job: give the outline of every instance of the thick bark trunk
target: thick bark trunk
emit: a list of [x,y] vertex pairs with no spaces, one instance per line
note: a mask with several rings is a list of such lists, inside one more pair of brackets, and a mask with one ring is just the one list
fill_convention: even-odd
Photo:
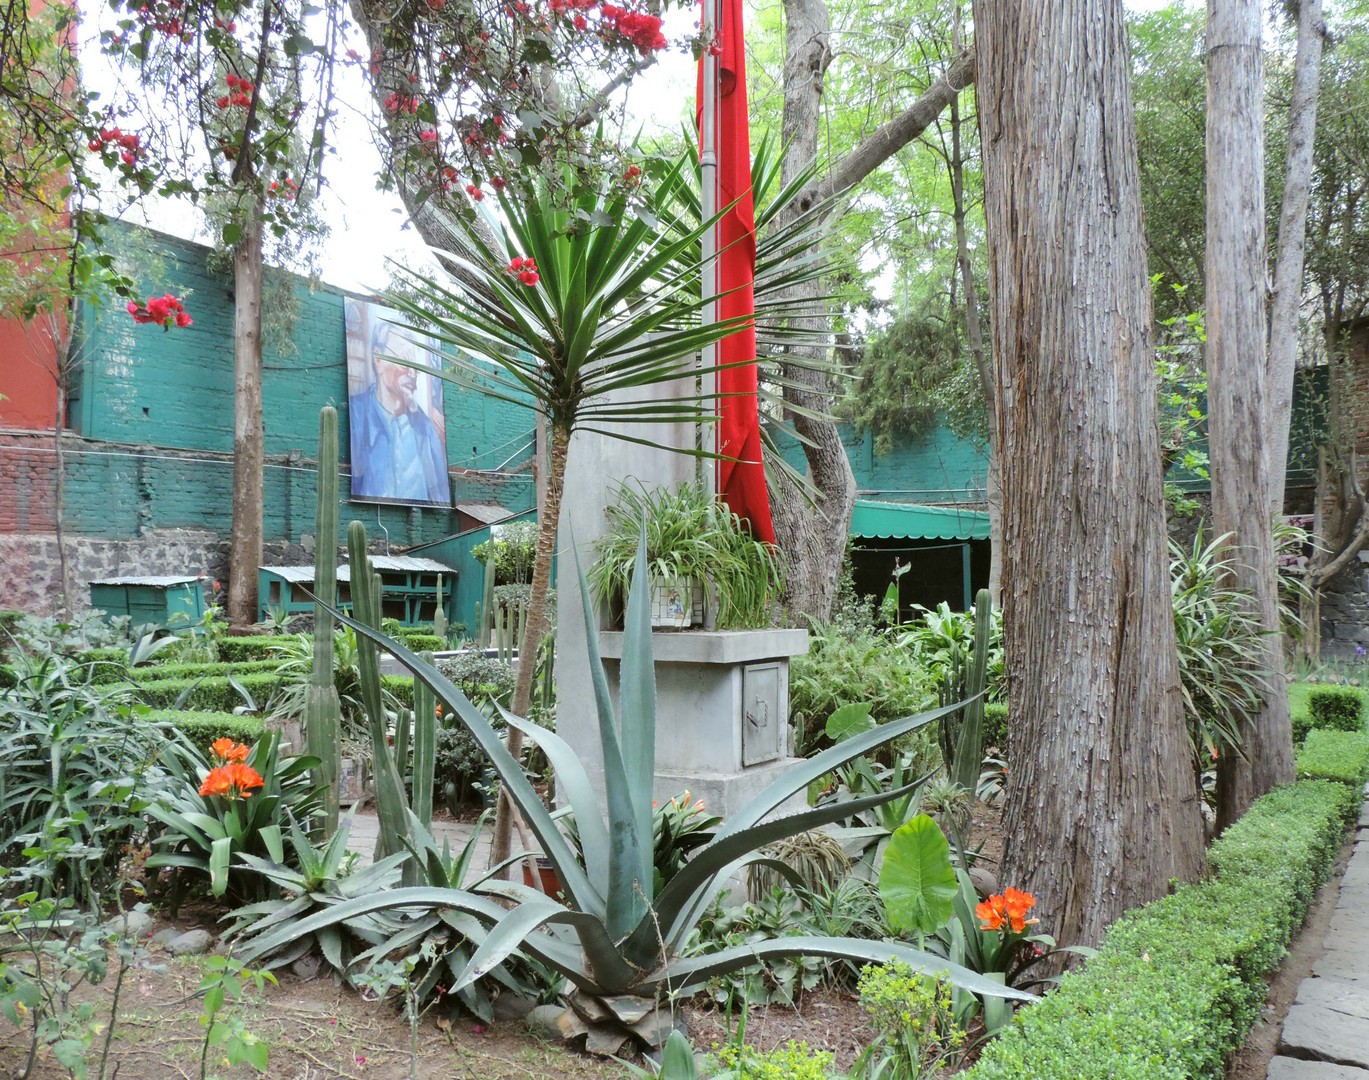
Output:
[[[950,168],[958,263],[966,304],[966,336],[976,367],[987,411],[993,417],[995,397],[992,366],[984,344],[965,222],[966,216],[964,193],[961,124],[957,95],[950,103],[950,123],[952,134],[952,152]],[[1002,506],[1001,471],[996,434],[992,422],[989,427],[989,451],[986,499],[990,526],[991,555],[988,588],[995,605],[1000,603],[1002,560]]]
[[262,304],[263,270],[262,225],[255,211],[251,212],[234,255],[234,341],[235,375],[234,463],[229,582],[227,606],[230,626],[245,627],[257,620],[258,572],[262,549],[264,438],[262,422]]
[[1242,726],[1245,758],[1229,752],[1218,761],[1217,824],[1220,830],[1235,821],[1259,795],[1295,777],[1278,608],[1276,559],[1270,502],[1273,468],[1265,440],[1270,429],[1266,363],[1266,250],[1264,180],[1264,114],[1260,3],[1256,0],[1209,0],[1207,26],[1207,168],[1206,275],[1209,442],[1214,532],[1228,537],[1235,582],[1245,591],[1265,633],[1251,669],[1266,672],[1264,703]]
[[[546,603],[555,551],[570,434],[561,427],[547,424],[550,440],[547,457],[544,495],[538,505],[538,530],[528,610],[519,647],[518,670],[510,708],[514,716],[528,716],[533,682],[536,674],[538,650],[548,628]],[[516,809],[501,788],[491,846],[490,865],[497,865],[509,856]],[[522,733],[510,728],[506,738],[508,751],[517,761],[523,744]]]
[[1003,880],[1033,893],[1046,930],[1065,943],[1093,943],[1123,911],[1165,894],[1171,880],[1193,881],[1202,869],[1202,827],[1182,711],[1170,604],[1150,308],[1124,14],[1122,0],[1065,0],[1049,6],[1008,5],[976,0],[975,10],[996,400],[995,419],[1003,472],[1003,601],[1011,732]]
[[1306,220],[1310,198],[1321,56],[1326,30],[1323,20],[1321,0],[1299,0],[1298,34],[1289,122],[1289,135],[1278,236],[1278,247],[1268,331],[1270,514],[1283,514],[1291,410],[1298,351],[1299,310],[1303,293]]

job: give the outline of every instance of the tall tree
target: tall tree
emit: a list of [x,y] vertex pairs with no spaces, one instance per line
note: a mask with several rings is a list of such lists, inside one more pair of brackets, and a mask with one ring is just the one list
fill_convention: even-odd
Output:
[[1270,458],[1271,410],[1266,362],[1266,274],[1264,69],[1261,36],[1262,4],[1257,0],[1209,0],[1206,36],[1207,61],[1206,350],[1214,532],[1228,539],[1232,571],[1266,632],[1261,653],[1251,664],[1264,674],[1263,706],[1243,724],[1243,755],[1228,753],[1218,761],[1217,820],[1220,829],[1236,820],[1258,796],[1295,776],[1278,606],[1278,586],[1271,500],[1273,465]]
[[995,384],[995,417],[1003,470],[1003,597],[1013,769],[1007,798],[1004,878],[1033,892],[1059,940],[1093,943],[1121,911],[1164,894],[1171,880],[1194,880],[1202,866],[1202,829],[1181,706],[1171,611],[1158,442],[1153,342],[1124,14],[1121,0],[1068,0],[1045,6],[977,0],[975,7]]

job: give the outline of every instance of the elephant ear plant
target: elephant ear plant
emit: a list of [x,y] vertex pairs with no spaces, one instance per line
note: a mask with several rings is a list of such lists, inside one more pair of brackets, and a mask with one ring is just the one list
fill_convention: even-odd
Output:
[[888,791],[771,820],[771,815],[813,780],[888,741],[935,721],[958,704],[897,720],[847,740],[799,764],[752,799],[658,891],[654,885],[652,854],[652,789],[654,772],[655,686],[648,592],[644,541],[639,544],[634,581],[627,603],[618,713],[614,710],[598,650],[588,586],[580,570],[589,656],[605,770],[605,815],[575,751],[553,732],[511,715],[507,723],[540,746],[554,767],[576,822],[584,859],[580,859],[487,719],[435,667],[365,624],[339,616],[358,633],[383,646],[427,685],[483,748],[563,883],[564,904],[520,885],[491,878],[469,889],[414,887],[351,900],[261,936],[283,940],[374,911],[398,908],[452,909],[475,917],[491,929],[451,989],[457,992],[518,953],[555,970],[568,984],[561,1027],[569,1035],[586,1034],[590,1050],[613,1054],[631,1036],[650,1046],[661,1046],[673,1029],[672,998],[736,969],[774,958],[809,955],[873,963],[899,958],[920,972],[942,975],[954,985],[982,995],[1026,999],[1030,997],[940,957],[899,944],[820,936],[791,936],[745,944],[702,956],[679,955],[697,922],[732,876],[749,863],[762,862],[789,876],[789,868],[760,854],[765,845],[836,821],[908,791]]

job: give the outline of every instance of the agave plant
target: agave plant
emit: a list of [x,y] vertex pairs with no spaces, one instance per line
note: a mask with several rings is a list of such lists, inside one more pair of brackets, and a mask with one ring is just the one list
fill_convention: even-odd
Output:
[[[577,561],[605,772],[606,817],[575,751],[552,732],[509,714],[506,722],[538,744],[552,763],[576,821],[584,861],[580,860],[517,762],[487,720],[434,666],[371,628],[340,615],[356,632],[381,644],[432,689],[446,710],[459,717],[489,756],[505,787],[560,876],[565,903],[516,884],[490,879],[469,888],[411,887],[353,900],[262,936],[262,947],[370,912],[428,909],[461,912],[490,928],[452,988],[460,991],[516,954],[536,958],[571,984],[561,1028],[569,1035],[587,1033],[589,1048],[614,1053],[631,1034],[650,1045],[661,1045],[673,1027],[667,999],[741,967],[786,956],[813,956],[871,962],[899,957],[921,972],[936,973],[977,994],[1029,998],[938,956],[902,945],[805,934],[749,943],[704,956],[681,956],[693,928],[722,888],[746,865],[763,860],[783,874],[790,869],[761,851],[769,843],[840,820],[909,790],[887,791],[774,819],[771,815],[816,779],[885,742],[937,720],[956,705],[900,719],[851,738],[794,767],[751,800],[657,892],[654,882],[652,793],[655,749],[655,685],[648,589],[634,586],[629,595],[619,689],[620,712],[615,712],[598,650],[588,586]],[[639,545],[634,582],[647,582],[644,537]],[[501,901],[518,901],[511,911]]]

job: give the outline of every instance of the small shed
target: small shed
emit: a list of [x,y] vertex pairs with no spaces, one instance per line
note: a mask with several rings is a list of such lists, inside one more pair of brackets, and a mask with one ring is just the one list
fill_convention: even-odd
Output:
[[[442,606],[450,622],[453,609],[452,599],[458,571],[433,559],[408,556],[376,556],[370,558],[372,569],[380,575],[382,583],[382,617],[395,619],[404,625],[430,624],[436,611],[438,582],[442,581]],[[283,609],[288,614],[313,613],[313,602],[305,592],[313,588],[315,570],[313,566],[259,567],[259,618],[263,618],[271,608]],[[350,611],[350,566],[342,563],[337,570],[339,605]]]
[[161,627],[194,627],[201,623],[206,609],[202,579],[197,576],[140,576],[113,577],[89,582],[91,606],[112,615],[129,616],[134,626],[151,624]]

